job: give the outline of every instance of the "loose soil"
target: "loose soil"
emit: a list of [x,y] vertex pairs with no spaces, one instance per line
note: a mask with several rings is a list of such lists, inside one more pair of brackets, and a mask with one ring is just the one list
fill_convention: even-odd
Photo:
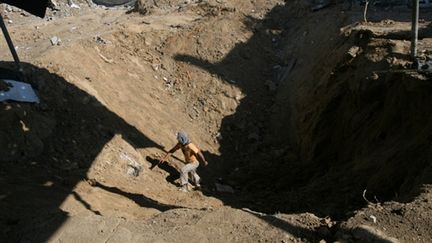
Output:
[[[363,8],[357,5],[348,10],[344,4],[334,4],[313,13],[304,1],[259,0],[205,1],[153,1],[139,0],[135,6],[122,6],[110,9],[82,1],[76,1],[80,9],[70,8],[65,1],[58,1],[58,10],[49,10],[45,19],[39,19],[17,9],[2,6],[2,12],[24,66],[21,78],[5,70],[14,68],[5,42],[0,42],[1,79],[18,78],[33,84],[41,100],[40,104],[0,103],[0,241],[9,242],[283,242],[430,242],[432,209],[431,118],[430,73],[413,69],[409,55],[410,10],[405,7],[371,8],[367,23],[363,23]],[[178,172],[183,164],[183,156],[179,151],[167,162],[157,165],[158,159],[175,144],[175,131],[186,130],[210,162],[209,166],[199,168],[204,188],[186,193],[178,191]],[[424,62],[432,59],[431,11],[422,9],[420,28],[419,55]],[[235,193],[220,192],[215,183],[231,186]],[[54,46],[50,38],[55,36],[62,41]]]

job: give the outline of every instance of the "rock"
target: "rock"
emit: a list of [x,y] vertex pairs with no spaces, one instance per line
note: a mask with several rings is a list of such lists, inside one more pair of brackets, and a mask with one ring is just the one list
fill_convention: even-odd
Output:
[[80,9],[80,6],[76,4],[71,0],[68,0],[68,4],[70,8],[73,8]]
[[103,44],[103,45],[107,44],[107,41],[105,40],[100,36],[96,36],[95,39],[96,43],[99,44]]
[[124,152],[122,154],[121,152],[120,158],[127,161],[127,171],[126,173],[130,176],[132,176],[137,177],[142,170],[142,165],[140,164]]
[[221,141],[223,138],[220,132],[218,132],[215,137],[218,141]]
[[378,80],[379,79],[379,75],[378,74],[374,72],[371,76],[370,79],[374,80]]
[[55,36],[54,36],[50,39],[52,45],[54,46],[56,45],[60,45],[61,41],[61,39],[59,37]]
[[48,7],[55,11],[60,11],[60,10],[59,6],[55,0],[49,0],[48,3]]
[[360,51],[360,47],[356,46],[354,46],[350,48],[347,53],[353,58],[357,56]]
[[127,173],[130,177],[131,176],[137,177],[139,175],[139,171],[132,167],[128,167],[127,170],[126,174]]

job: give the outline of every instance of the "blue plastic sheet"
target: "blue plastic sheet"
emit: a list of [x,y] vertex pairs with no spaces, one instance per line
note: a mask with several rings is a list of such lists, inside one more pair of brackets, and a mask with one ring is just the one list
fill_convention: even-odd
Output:
[[35,92],[31,86],[31,85],[26,83],[12,80],[2,80],[5,82],[10,85],[9,90],[5,91],[0,91],[0,101],[5,101],[9,100],[21,102],[38,103],[39,103],[39,99]]

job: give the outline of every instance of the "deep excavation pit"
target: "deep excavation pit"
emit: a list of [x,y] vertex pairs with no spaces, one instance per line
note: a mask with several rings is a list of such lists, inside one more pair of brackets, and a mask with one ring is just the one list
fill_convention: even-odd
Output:
[[[0,207],[8,210],[0,210],[0,237],[12,242],[34,240],[38,242],[68,240],[124,242],[157,241],[179,242],[189,240],[189,234],[197,234],[196,242],[244,242],[268,239],[289,242],[311,242],[345,240],[341,242],[362,242],[362,238],[350,231],[360,225],[371,225],[405,242],[430,239],[430,206],[432,119],[430,113],[432,88],[429,74],[412,70],[406,33],[409,29],[409,11],[394,12],[377,10],[369,15],[371,24],[357,23],[363,17],[361,8],[346,12],[340,3],[311,13],[310,5],[301,1],[159,1],[138,1],[136,12],[95,10],[71,20],[60,18],[51,24],[38,24],[39,28],[20,26],[13,28],[19,47],[33,38],[30,49],[22,55],[33,64],[24,64],[25,77],[38,87],[42,103],[37,105],[2,103],[0,109],[0,184]],[[207,168],[200,168],[204,189],[185,194],[177,191],[176,184],[182,156],[179,152],[171,161],[150,169],[161,155],[175,143],[174,133],[185,129],[202,149],[210,164]],[[430,19],[425,16],[421,28],[423,57],[431,56]],[[134,160],[144,167],[137,178],[125,174],[128,160]],[[45,33],[61,35],[64,44],[52,47],[43,39],[48,39]],[[216,190],[215,182],[231,186],[235,194],[220,193]],[[11,62],[1,62],[0,67],[12,67]],[[88,22],[103,23],[101,28]],[[64,26],[65,31],[59,33],[58,26]],[[92,230],[93,225],[99,227],[96,234]]]
[[[267,212],[313,212],[319,215],[343,219],[350,216],[352,212],[366,204],[364,197],[374,202],[384,202],[389,200],[410,201],[419,193],[421,185],[428,184],[427,175],[430,171],[428,140],[429,129],[427,112],[429,105],[428,97],[429,89],[428,76],[410,71],[409,42],[402,40],[391,40],[391,36],[407,32],[406,24],[394,24],[395,30],[381,34],[389,29],[386,21],[376,24],[376,29],[366,30],[358,26],[342,29],[349,21],[343,12],[330,16],[334,9],[303,16],[307,10],[292,4],[273,8],[262,21],[246,20],[245,25],[255,33],[246,41],[240,43],[219,61],[207,60],[182,53],[176,56],[176,60],[198,67],[240,88],[244,96],[234,114],[222,118],[220,131],[221,135],[219,164],[208,177],[223,177],[242,192],[240,202],[235,198],[233,204]],[[211,46],[210,38],[218,38],[217,31],[200,34],[196,52],[203,56],[216,56],[219,47]],[[214,170],[225,172],[214,175]]]

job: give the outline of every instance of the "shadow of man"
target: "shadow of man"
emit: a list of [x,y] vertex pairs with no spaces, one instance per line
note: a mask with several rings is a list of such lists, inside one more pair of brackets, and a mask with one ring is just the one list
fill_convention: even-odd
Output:
[[176,168],[170,164],[168,162],[164,161],[160,163],[159,159],[154,158],[150,156],[146,156],[146,160],[151,163],[151,167],[150,168],[151,170],[157,167],[167,172],[168,174],[167,178],[166,176],[166,181],[176,186],[180,186],[179,183],[176,182],[176,180],[180,178],[180,174],[177,168]]

